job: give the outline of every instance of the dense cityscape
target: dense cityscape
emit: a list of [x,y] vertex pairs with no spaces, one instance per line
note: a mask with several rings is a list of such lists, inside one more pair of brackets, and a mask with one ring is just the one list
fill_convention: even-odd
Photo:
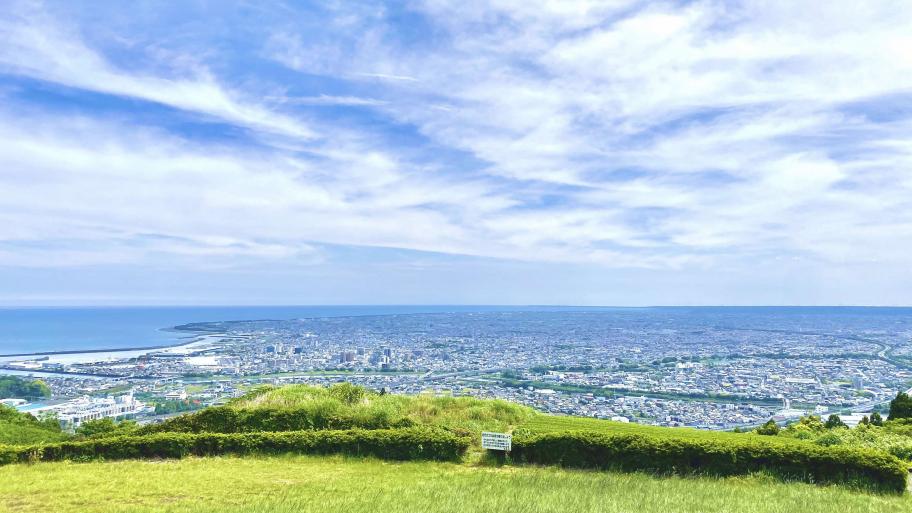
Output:
[[809,413],[841,415],[849,424],[874,411],[912,383],[912,321],[901,315],[856,315],[850,310],[834,315],[795,314],[777,310],[683,309],[626,309],[594,311],[439,313],[200,323],[178,327],[193,337],[180,346],[96,362],[88,353],[77,358],[48,355],[6,358],[3,371],[40,377],[49,384],[54,396],[41,402],[17,401],[18,408],[35,413],[52,412],[75,423],[100,416],[133,417],[144,423],[227,400],[261,384],[349,382],[394,393],[467,395],[512,400],[546,412],[659,425],[722,429],[755,426],[772,418],[783,422]]

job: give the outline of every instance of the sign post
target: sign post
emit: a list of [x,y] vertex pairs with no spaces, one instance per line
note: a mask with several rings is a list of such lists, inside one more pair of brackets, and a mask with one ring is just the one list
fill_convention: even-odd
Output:
[[482,432],[481,437],[481,444],[483,449],[485,449],[497,451],[510,452],[512,444],[512,435],[506,433],[486,432]]

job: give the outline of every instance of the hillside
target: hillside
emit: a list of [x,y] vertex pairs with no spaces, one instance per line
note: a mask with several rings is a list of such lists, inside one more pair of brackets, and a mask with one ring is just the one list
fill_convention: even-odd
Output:
[[55,421],[41,422],[30,415],[19,412],[13,408],[0,404],[0,444],[18,444],[22,445],[63,441],[67,438],[65,434],[61,432]]
[[[61,443],[34,443],[30,446],[0,445],[0,501],[0,511],[222,511],[255,512],[323,511],[332,506],[348,511],[745,511],[828,511],[839,506],[854,511],[912,511],[912,498],[906,492],[908,473],[905,463],[882,451],[848,446],[828,447],[792,438],[643,426],[590,419],[546,415],[513,403],[462,397],[404,396],[381,394],[345,383],[326,388],[305,386],[258,389],[223,406],[209,408],[148,427],[103,425]],[[482,429],[513,432],[513,450],[507,459],[494,458],[478,446]]]

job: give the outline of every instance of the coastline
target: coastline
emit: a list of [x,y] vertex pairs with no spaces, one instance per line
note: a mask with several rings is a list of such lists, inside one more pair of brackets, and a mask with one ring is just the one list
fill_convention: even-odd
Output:
[[30,353],[8,354],[0,354],[0,358],[29,357],[84,354],[101,353],[131,352],[136,351],[151,351],[161,349],[175,348],[185,346],[195,342],[192,341],[188,342],[181,342],[177,344],[160,345],[154,346],[130,347],[123,348],[71,350]]
[[[174,353],[207,343],[212,338],[217,338],[227,335],[224,331],[217,331],[210,329],[189,329],[194,325],[183,325],[162,329],[192,333],[171,344],[160,344],[149,346],[142,346],[106,349],[102,348],[7,354],[0,355],[0,375],[12,371],[23,371],[28,372],[32,369],[11,367],[7,364],[16,361],[22,362],[29,361],[44,361],[50,363],[77,364],[92,363],[104,361],[125,360],[153,353]],[[34,372],[41,372],[41,369],[35,369]]]

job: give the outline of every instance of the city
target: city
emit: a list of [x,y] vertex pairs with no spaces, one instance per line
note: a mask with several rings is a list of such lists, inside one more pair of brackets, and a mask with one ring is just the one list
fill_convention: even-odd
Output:
[[185,411],[223,402],[261,384],[352,382],[372,389],[407,394],[467,395],[512,400],[545,412],[665,426],[685,426],[721,430],[756,426],[770,419],[785,422],[809,414],[842,414],[850,423],[864,413],[879,410],[898,392],[912,384],[911,327],[906,319],[887,316],[796,316],[770,312],[745,316],[728,310],[621,309],[609,311],[443,313],[200,323],[178,327],[194,337],[182,345],[127,358],[95,362],[90,358],[57,358],[53,355],[5,358],[4,371],[42,377],[51,387],[54,396],[36,409],[73,417],[79,410],[94,411],[128,393],[143,405],[129,410],[129,416],[148,423]]

